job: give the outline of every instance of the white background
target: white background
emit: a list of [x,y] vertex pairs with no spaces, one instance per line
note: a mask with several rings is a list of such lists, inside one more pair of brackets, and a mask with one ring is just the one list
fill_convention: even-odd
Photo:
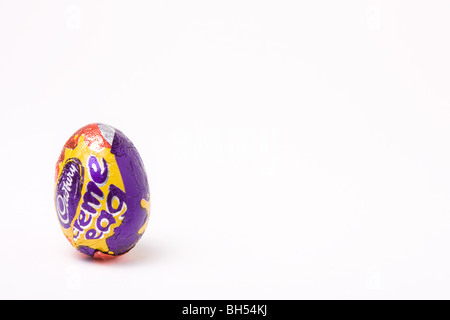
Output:
[[[444,1],[250,1],[0,1],[0,182],[0,298],[205,299],[347,299],[450,298],[450,45],[450,2]],[[79,128],[91,122],[103,122],[122,130],[134,143],[144,161],[150,182],[152,207],[147,231],[135,248],[123,257],[105,262],[89,260],[70,246],[60,230],[53,204],[54,167],[64,142]]]

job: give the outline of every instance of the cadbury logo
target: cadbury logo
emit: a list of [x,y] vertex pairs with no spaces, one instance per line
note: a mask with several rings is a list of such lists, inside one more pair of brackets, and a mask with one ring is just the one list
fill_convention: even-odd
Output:
[[[81,234],[85,233],[85,239],[100,239],[110,232],[111,225],[117,222],[115,217],[126,211],[126,194],[121,189],[111,183],[108,188],[108,193],[106,197],[106,210],[100,210],[101,204],[105,199],[105,195],[100,188],[107,184],[109,177],[109,171],[108,164],[104,158],[99,161],[95,156],[91,156],[88,160],[87,165],[90,180],[86,187],[86,190],[83,196],[83,200],[78,218],[74,223],[73,227],[74,231],[74,239],[78,239]],[[95,217],[97,218],[94,224],[93,222]],[[120,215],[119,219],[124,218]]]
[[78,159],[72,158],[67,160],[61,174],[56,189],[55,198],[56,209],[60,223],[64,229],[69,228],[70,224],[74,217],[81,197],[81,191],[83,184],[83,173],[84,169]]

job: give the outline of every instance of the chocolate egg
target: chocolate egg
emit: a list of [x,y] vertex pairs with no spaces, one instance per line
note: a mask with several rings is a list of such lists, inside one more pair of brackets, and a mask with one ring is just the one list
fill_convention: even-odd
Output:
[[132,142],[120,131],[108,125],[98,123],[87,125],[74,133],[64,145],[56,165],[54,198],[57,216],[64,235],[77,250],[92,257],[104,259],[126,253],[135,246],[145,231],[149,217],[150,201],[150,195],[147,177],[143,162]]

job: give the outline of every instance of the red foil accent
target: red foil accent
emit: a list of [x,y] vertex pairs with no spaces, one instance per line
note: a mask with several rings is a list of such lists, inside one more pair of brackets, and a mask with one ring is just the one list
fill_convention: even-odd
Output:
[[80,136],[84,135],[84,140],[87,144],[89,146],[94,143],[98,144],[99,147],[107,148],[111,148],[111,146],[102,135],[100,130],[97,124],[93,123],[85,126],[76,131],[67,141],[64,146],[61,152],[56,164],[55,175],[55,183],[59,174],[59,164],[64,161],[65,151],[66,148],[74,150],[77,147]]
[[114,258],[115,256],[107,254],[104,253],[100,251],[96,251],[93,256],[94,259],[98,259],[107,260]]

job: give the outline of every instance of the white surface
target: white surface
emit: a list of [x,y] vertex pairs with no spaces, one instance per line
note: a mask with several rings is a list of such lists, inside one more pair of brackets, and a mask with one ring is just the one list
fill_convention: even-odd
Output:
[[[448,40],[450,5],[448,1],[328,1],[319,1],[101,1],[0,1],[0,125],[1,143],[0,298],[109,298],[184,299],[418,298],[449,298],[450,272],[450,48]],[[152,207],[148,229],[134,250],[117,260],[103,263],[87,260],[67,243],[60,229],[53,206],[54,165],[65,141],[76,129],[91,122],[103,122],[119,128],[134,142],[145,162],[150,182]]]

